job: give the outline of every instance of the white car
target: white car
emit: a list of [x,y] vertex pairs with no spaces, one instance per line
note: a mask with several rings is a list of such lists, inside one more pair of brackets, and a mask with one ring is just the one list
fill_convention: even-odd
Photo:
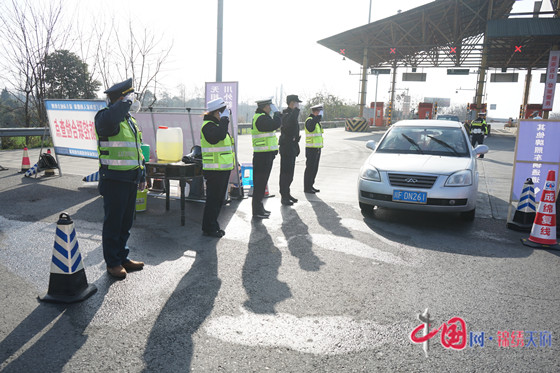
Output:
[[479,174],[476,161],[477,155],[487,153],[489,148],[485,145],[479,145],[473,149],[469,141],[468,136],[461,123],[455,121],[437,120],[406,120],[395,123],[385,134],[377,145],[372,139],[365,145],[373,151],[361,168],[358,183],[359,206],[364,213],[371,213],[374,206],[399,209],[441,212],[458,212],[466,220],[473,220],[475,215]]

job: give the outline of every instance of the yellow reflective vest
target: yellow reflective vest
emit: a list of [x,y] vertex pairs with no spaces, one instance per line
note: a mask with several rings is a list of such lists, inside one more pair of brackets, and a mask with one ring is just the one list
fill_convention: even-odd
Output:
[[256,113],[253,117],[251,135],[252,133],[252,143],[254,152],[270,152],[278,150],[278,140],[276,136],[275,131],[269,132],[260,132],[256,126],[256,122],[260,116],[268,115],[264,113]]
[[233,148],[234,140],[228,133],[224,139],[215,144],[211,144],[206,140],[202,131],[203,127],[209,125],[216,125],[216,123],[209,120],[205,120],[201,128],[201,146],[203,165],[203,170],[224,171],[232,170],[234,167],[234,146]]
[[99,162],[102,167],[106,167],[110,170],[125,171],[136,169],[138,168],[143,169],[143,155],[141,149],[142,137],[141,132],[136,123],[136,121],[132,116],[119,123],[120,129],[118,135],[107,137],[101,137],[96,133],[98,140],[98,148]]
[[[309,132],[306,125],[303,127],[305,127],[306,140],[306,148],[322,148],[323,146],[323,130],[322,125],[321,127],[319,123],[317,123],[313,131]],[[306,122],[313,119],[313,117],[309,116],[306,120]]]

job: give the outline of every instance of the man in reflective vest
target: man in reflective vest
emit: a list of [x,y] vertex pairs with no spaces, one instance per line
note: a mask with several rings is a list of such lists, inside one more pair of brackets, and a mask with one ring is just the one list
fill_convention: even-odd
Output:
[[304,174],[304,192],[313,194],[319,192],[319,189],[314,188],[315,179],[318,171],[320,157],[323,146],[323,129],[320,123],[323,113],[323,105],[319,104],[311,107],[312,112],[305,122],[306,146],[306,168]]
[[233,140],[228,132],[229,118],[229,109],[227,109],[226,104],[222,98],[218,98],[207,103],[207,113],[204,117],[201,132],[201,142],[203,166],[203,174],[206,180],[206,200],[203,217],[202,226],[203,235],[220,238],[226,233],[221,229],[217,219],[224,201],[230,177],[231,171],[234,167],[234,155]]
[[[484,118],[479,114],[478,118],[471,122],[471,126],[470,132],[472,136],[471,142],[473,149],[477,144],[483,144],[485,136],[488,134],[488,130],[486,122]],[[484,158],[484,154],[480,154],[478,158]]]
[[136,120],[128,113],[135,100],[132,78],[123,82],[116,84],[104,92],[108,97],[108,106],[98,112],[95,117],[95,127],[97,139],[100,168],[99,192],[103,196],[104,214],[102,237],[103,253],[109,275],[122,279],[126,277],[128,271],[140,270],[145,266],[143,262],[131,260],[128,256],[129,250],[127,243],[132,225],[136,203],[137,189],[144,190],[146,182],[145,175],[144,160],[141,148],[142,137]]
[[[281,115],[271,99],[267,99],[256,101],[257,109],[253,117],[251,135],[252,133],[253,157],[253,184],[252,211],[253,217],[261,219],[266,218],[270,215],[270,211],[265,210],[262,202],[275,156],[278,152],[278,140],[275,133],[281,124]],[[274,113],[272,118],[270,112]]]

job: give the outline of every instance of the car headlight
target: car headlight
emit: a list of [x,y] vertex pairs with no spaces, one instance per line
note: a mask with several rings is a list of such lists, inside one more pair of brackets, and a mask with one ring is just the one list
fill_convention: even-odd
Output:
[[363,166],[360,172],[360,177],[367,180],[376,181],[378,182],[381,181],[380,173],[379,172],[375,167],[371,166]]
[[471,170],[464,170],[456,172],[455,173],[449,176],[445,184],[445,186],[467,186],[472,185],[473,179]]

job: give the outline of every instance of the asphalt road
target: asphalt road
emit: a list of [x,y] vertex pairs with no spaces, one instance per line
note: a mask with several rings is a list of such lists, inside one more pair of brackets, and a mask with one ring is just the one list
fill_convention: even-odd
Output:
[[[528,235],[505,229],[515,140],[507,130],[497,130],[486,142],[492,151],[479,163],[480,179],[476,221],[465,224],[457,216],[378,210],[373,217],[363,216],[358,207],[356,185],[358,170],[369,153],[365,141],[379,138],[382,133],[349,133],[341,129],[328,129],[316,187],[322,190],[316,196],[302,193],[305,156],[298,157],[292,194],[301,200],[292,207],[281,206],[278,195],[265,201],[272,217],[262,222],[251,220],[250,200],[234,201],[223,209],[220,222],[227,232],[222,240],[201,236],[202,203],[187,203],[187,225],[180,226],[179,202],[174,199],[168,212],[163,198],[150,195],[146,212],[138,213],[129,242],[133,258],[147,262],[144,271],[132,273],[123,281],[115,281],[106,275],[101,246],[102,203],[95,186],[81,182],[82,177],[96,170],[96,161],[61,157],[63,177],[24,178],[19,173],[22,152],[0,152],[0,165],[10,168],[0,174],[0,371],[13,372],[188,372],[282,372],[463,371],[524,371],[557,372],[559,365],[560,252],[530,249],[519,242]],[[82,303],[67,306],[39,303],[36,298],[47,291],[56,220],[62,211],[70,213],[74,223],[89,282],[97,286],[98,292]],[[456,316],[466,321],[467,345],[461,350],[443,348],[440,331],[430,341],[427,358],[421,345],[411,342],[409,335],[421,323],[416,316],[428,308],[435,329]],[[239,161],[251,162],[250,136],[239,136]],[[269,185],[272,195],[278,192],[279,161],[277,157]],[[484,331],[484,347],[479,344]]]

